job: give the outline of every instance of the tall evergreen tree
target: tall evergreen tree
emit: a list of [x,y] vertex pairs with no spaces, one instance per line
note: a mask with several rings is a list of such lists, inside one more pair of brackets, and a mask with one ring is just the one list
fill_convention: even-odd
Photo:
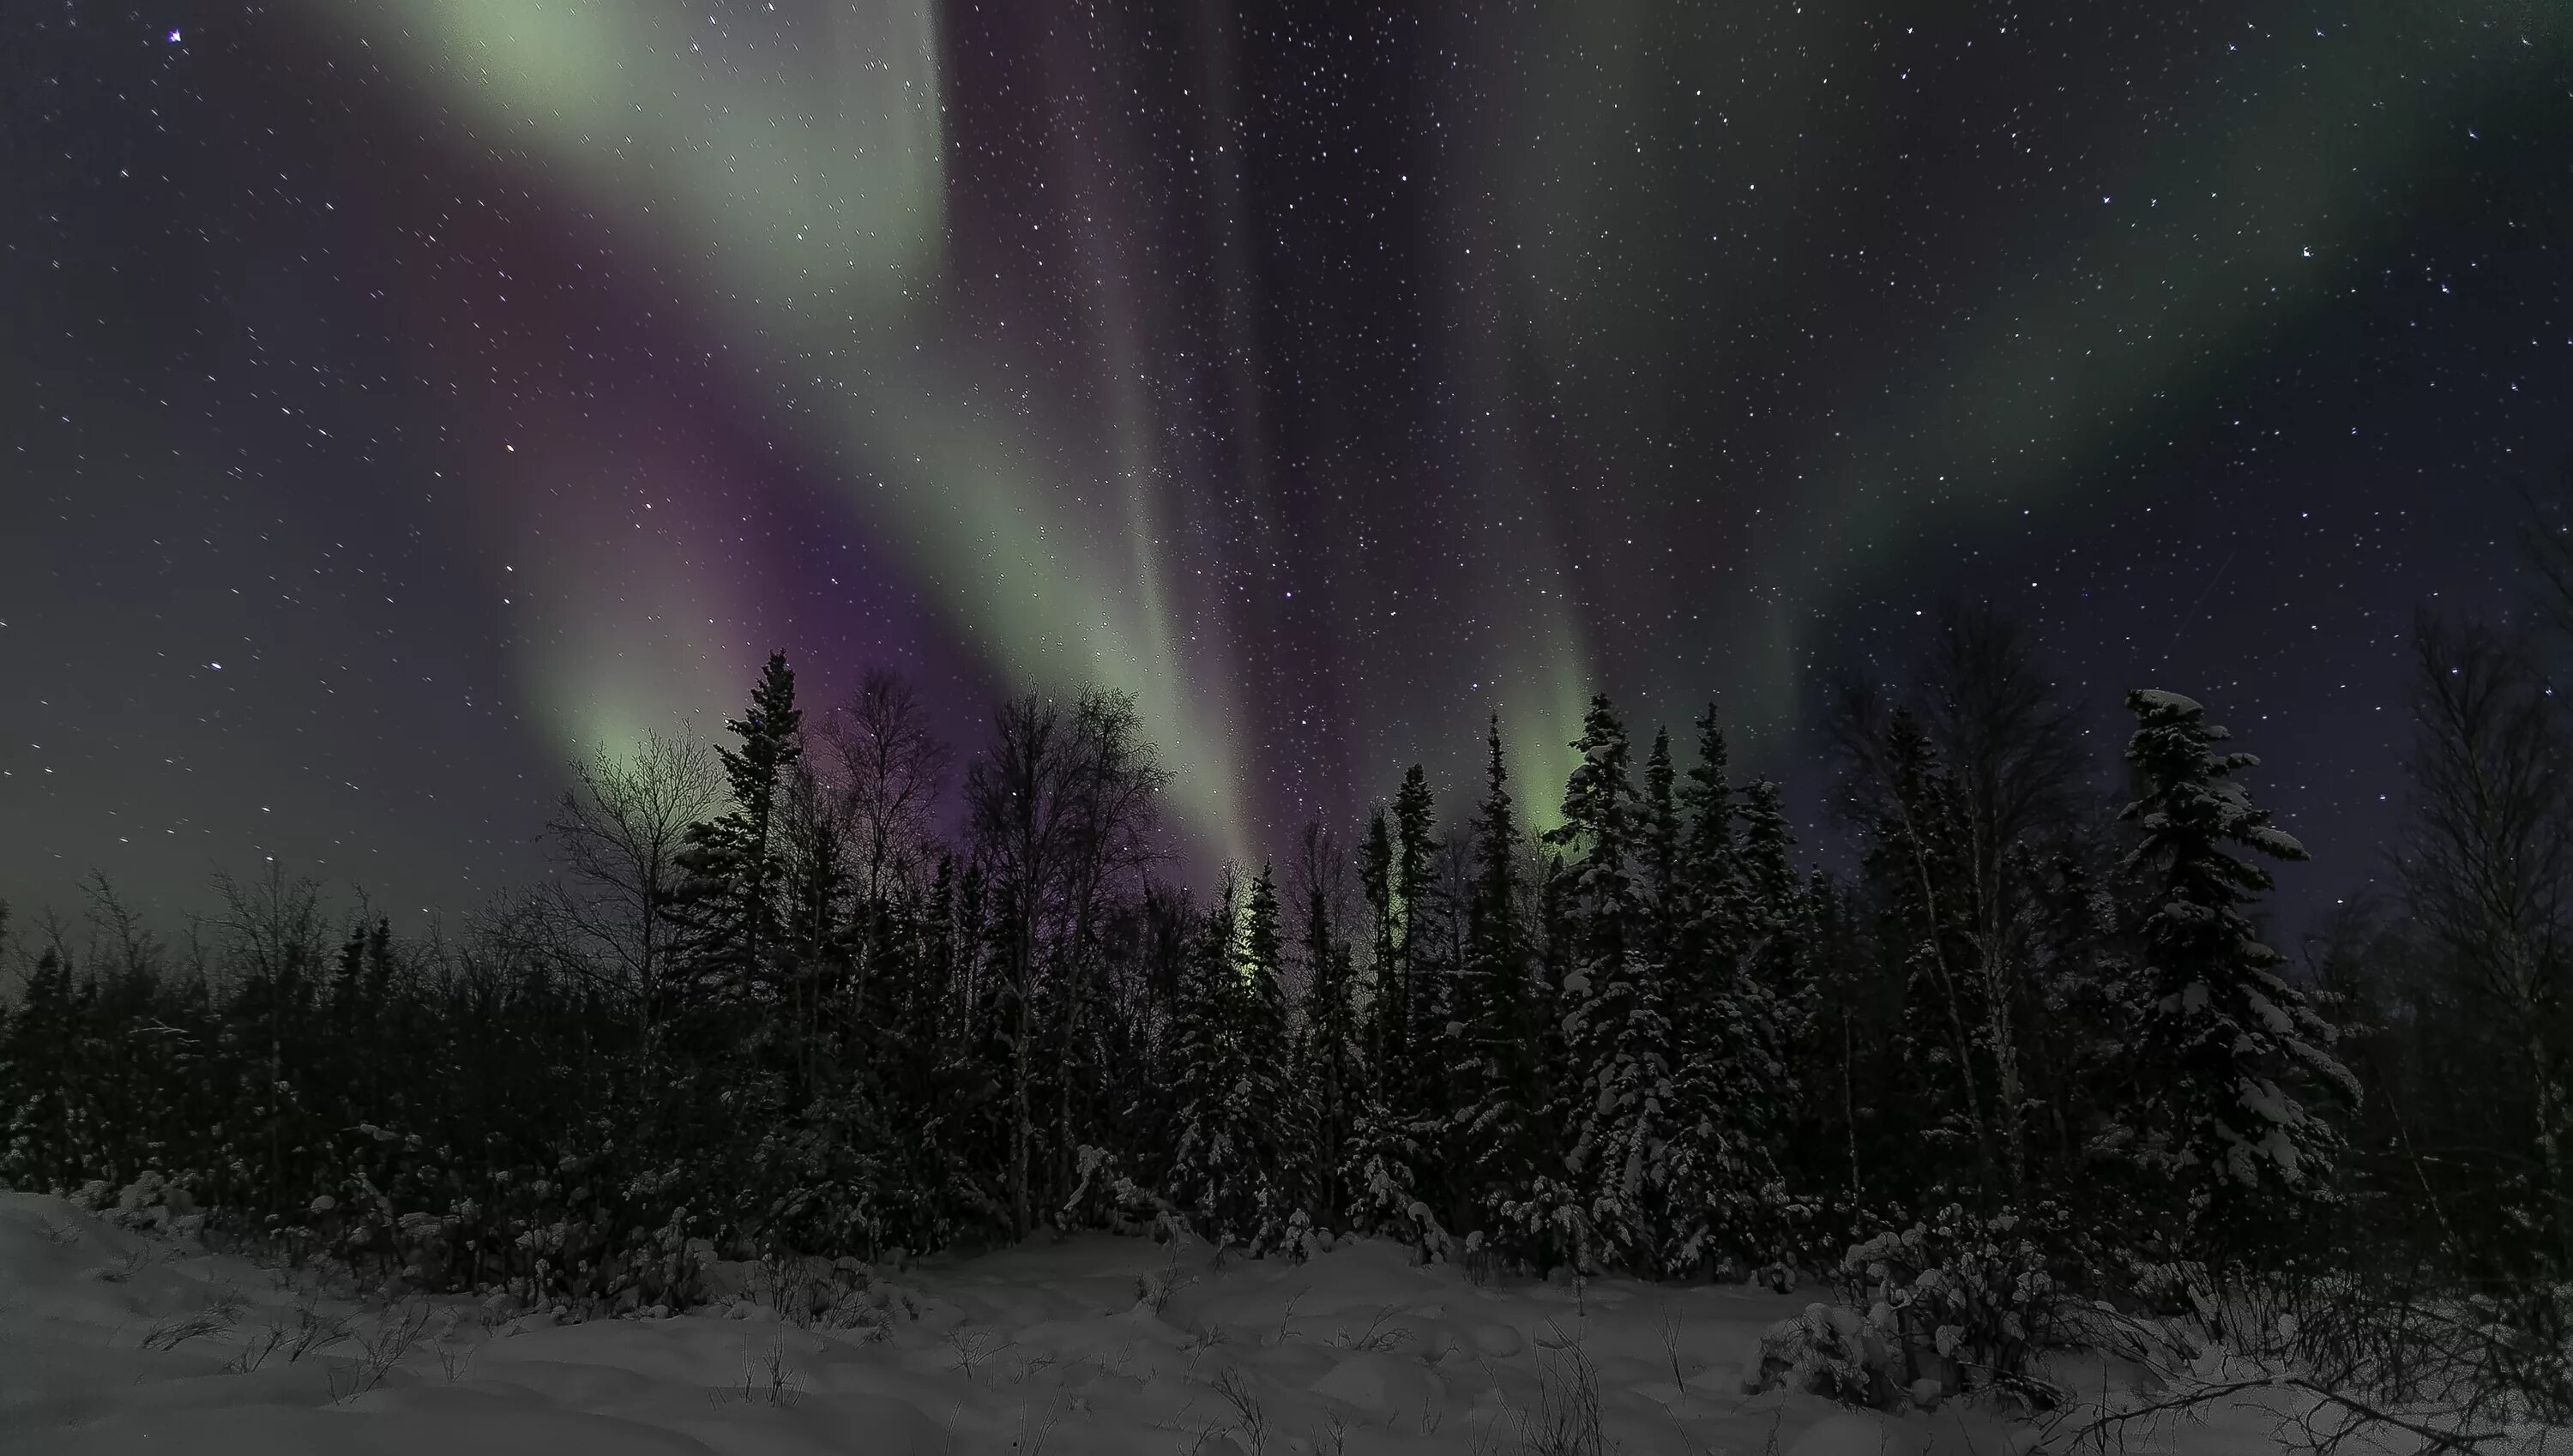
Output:
[[2136,690],[2126,700],[2139,723],[2126,751],[2139,795],[2122,816],[2139,831],[2126,867],[2143,898],[2144,1001],[2140,1007],[2139,1060],[2144,1081],[2131,1123],[2134,1160],[2185,1213],[2189,1253],[2242,1250],[2272,1240],[2302,1206],[2331,1198],[2342,1142],[2324,1104],[2357,1094],[2356,1083],[2333,1055],[2334,1031],[2279,974],[2284,958],[2259,941],[2245,911],[2273,882],[2268,870],[2229,851],[2234,847],[2281,862],[2306,859],[2303,847],[2254,806],[2235,776],[2258,763],[2254,755],[2217,749],[2228,736],[2195,701],[2163,691]]
[[1433,931],[1437,910],[1431,800],[1422,770],[1415,764],[1405,775],[1390,816],[1381,811],[1371,816],[1360,856],[1360,882],[1375,917],[1373,1041],[1366,1101],[1354,1138],[1354,1164],[1347,1178],[1351,1226],[1409,1238],[1424,1247],[1443,1242],[1447,1232],[1422,1197],[1431,1147],[1440,1129],[1430,1107],[1438,1092],[1431,1021],[1441,995]]
[[1622,1267],[1645,1267],[1657,1259],[1657,1207],[1668,1099],[1667,1033],[1656,969],[1643,954],[1647,907],[1636,877],[1643,826],[1626,731],[1607,698],[1594,696],[1576,747],[1582,755],[1567,784],[1560,825],[1546,840],[1567,852],[1566,923],[1573,944],[1564,993],[1570,1005],[1565,1024],[1574,1087],[1566,1161],[1603,1254]]
[[801,715],[794,703],[794,677],[782,653],[771,653],[745,712],[725,725],[739,743],[716,748],[733,805],[725,814],[690,827],[678,859],[684,877],[673,898],[689,939],[686,951],[698,992],[755,997],[769,993],[770,960],[781,937],[785,895],[781,879],[782,849],[777,822],[786,771],[801,756]]
[[1669,969],[1665,979],[1671,1019],[1673,1082],[1670,1237],[1664,1265],[1673,1273],[1705,1273],[1720,1259],[1751,1255],[1762,1194],[1774,1175],[1768,1150],[1783,1121],[1782,1099],[1787,1071],[1775,1036],[1780,1013],[1761,978],[1743,975],[1742,948],[1752,932],[1751,897],[1735,826],[1736,813],[1727,742],[1712,704],[1697,722],[1697,759],[1676,795],[1676,811],[1686,816],[1674,858]]
[[15,1187],[45,1191],[74,1186],[89,1172],[92,1149],[83,1135],[89,1087],[70,1064],[85,1039],[85,1018],[70,959],[58,946],[48,946],[29,963],[16,1008],[0,1008],[7,1036],[0,1057],[17,1094],[9,1108],[5,1146],[0,1146],[0,1177]]
[[1771,1085],[1767,1104],[1778,1118],[1792,1118],[1809,1092],[1798,1079],[1799,1054],[1810,1042],[1819,1008],[1818,973],[1814,951],[1819,908],[1816,884],[1828,884],[1828,877],[1800,878],[1792,863],[1795,840],[1786,815],[1782,785],[1763,776],[1743,787],[1737,812],[1741,834],[1738,860],[1744,886],[1745,908],[1738,977],[1749,989],[1745,1006],[1757,1039],[1767,1050],[1767,1063],[1784,1071]]
[[1471,826],[1472,876],[1466,920],[1466,950],[1455,976],[1459,1046],[1466,1054],[1455,1074],[1457,1178],[1454,1220],[1458,1227],[1497,1228],[1505,1205],[1525,1196],[1542,1137],[1536,1064],[1538,1046],[1530,994],[1529,947],[1522,928],[1521,839],[1510,791],[1496,713],[1488,723],[1486,793]]
[[1639,832],[1639,868],[1644,907],[1642,955],[1654,963],[1667,967],[1677,955],[1678,929],[1682,918],[1681,893],[1682,830],[1675,787],[1675,769],[1668,730],[1659,728],[1646,758]]
[[1243,923],[1235,1085],[1226,1108],[1243,1152],[1248,1185],[1241,1190],[1240,1232],[1255,1252],[1278,1246],[1298,1212],[1311,1219],[1296,1154],[1305,1139],[1301,1111],[1289,1081],[1288,1028],[1283,979],[1284,951],[1280,911],[1270,868],[1265,865],[1252,887]]
[[1407,1068],[1406,1041],[1408,1015],[1397,953],[1398,897],[1391,830],[1383,809],[1371,811],[1358,855],[1360,889],[1370,913],[1368,1051],[1371,1085],[1402,1081]]
[[1317,823],[1305,829],[1302,859],[1304,902],[1300,940],[1305,967],[1296,1066],[1305,1105],[1311,1206],[1318,1221],[1337,1225],[1347,1204],[1347,1179],[1355,1130],[1366,1095],[1363,1014],[1351,951],[1334,924],[1330,896],[1330,874],[1337,851]]
[[1242,1082],[1241,987],[1235,949],[1240,896],[1237,883],[1227,882],[1217,907],[1203,920],[1175,991],[1167,1053],[1171,1066],[1173,1106],[1172,1149],[1163,1185],[1165,1199],[1202,1235],[1222,1242],[1243,1238],[1241,1197],[1256,1172],[1236,1133],[1240,1121],[1232,1103]]
[[1592,1262],[1596,1245],[1576,1170],[1569,1161],[1572,1132],[1593,1095],[1575,1061],[1576,1000],[1570,989],[1580,949],[1569,894],[1572,878],[1560,854],[1543,848],[1541,839],[1532,877],[1528,1000],[1532,1027],[1533,1165],[1522,1187],[1502,1201],[1496,1221],[1503,1245],[1515,1256],[1543,1268]]
[[969,1134],[998,1089],[988,1070],[975,1062],[953,991],[971,978],[965,958],[980,939],[969,923],[953,856],[940,856],[924,889],[891,892],[867,919],[868,1005],[877,1019],[866,1028],[871,1087],[885,1127],[903,1129],[887,1143],[898,1170],[887,1182],[887,1241],[914,1249],[944,1245],[965,1227],[997,1220],[998,1207],[972,1167]]
[[1408,768],[1392,805],[1392,889],[1396,907],[1397,960],[1402,1024],[1398,1038],[1405,1063],[1393,1079],[1380,1078],[1397,1099],[1392,1105],[1417,1126],[1441,1119],[1448,1108],[1438,1044],[1443,1034],[1448,989],[1442,983],[1446,968],[1437,932],[1446,909],[1437,879],[1438,842],[1434,836],[1434,805],[1421,765]]
[[1697,721],[1697,757],[1677,795],[1677,808],[1686,820],[1675,871],[1679,912],[1675,936],[1676,959],[1688,969],[1673,980],[1673,1016],[1693,1023],[1711,1016],[1716,1005],[1735,985],[1745,938],[1750,932],[1750,888],[1736,829],[1735,795],[1730,780],[1730,749],[1712,703]]
[[780,987],[792,1000],[796,1076],[807,1096],[836,1074],[865,1066],[847,1037],[829,1037],[830,1031],[852,1031],[855,1017],[866,1016],[869,1027],[877,1024],[874,1007],[841,1006],[855,988],[852,974],[868,927],[851,915],[850,893],[852,886],[846,833],[827,789],[801,754],[784,769],[774,839],[778,846],[781,926],[775,958]]

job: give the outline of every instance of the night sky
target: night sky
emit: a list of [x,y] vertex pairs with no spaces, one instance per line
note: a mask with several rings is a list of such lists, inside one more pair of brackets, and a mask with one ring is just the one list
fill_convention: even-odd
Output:
[[152,5],[6,0],[0,47],[0,898],[69,908],[93,867],[164,911],[195,904],[211,868],[278,861],[414,912],[458,912],[541,865],[533,836],[574,755],[686,717],[710,736],[776,646],[818,706],[878,662],[906,671],[968,744],[995,693],[1130,688],[1176,779],[1169,816],[1187,866],[1281,850],[1306,816],[1353,816],[1419,759],[1461,811],[1494,709],[1538,808],[1554,799],[1589,689],[1677,728],[1712,694],[1750,739],[1736,762],[1792,776],[1808,841],[1826,841],[1811,714],[1835,663],[1898,678],[1942,592],[2029,612],[2111,759],[2128,686],[2196,695],[2266,762],[2254,790],[2317,855],[2282,891],[2299,916],[2375,875],[2402,807],[2409,627],[2420,604],[2499,610],[2526,589],[2510,543],[2521,500],[2573,454],[2573,14],[2557,0],[2302,4],[1461,3],[1440,6],[387,0]]

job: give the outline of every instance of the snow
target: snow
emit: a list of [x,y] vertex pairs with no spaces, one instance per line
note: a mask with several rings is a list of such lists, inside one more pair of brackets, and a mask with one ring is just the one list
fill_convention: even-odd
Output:
[[2146,709],[2179,714],[2203,713],[2201,703],[2182,695],[2161,690],[2140,689],[2129,694],[2131,701]]
[[[745,1292],[686,1315],[565,1323],[464,1296],[363,1303],[295,1274],[116,1225],[58,1198],[0,1192],[0,1423],[12,1455],[170,1451],[212,1456],[368,1451],[404,1456],[554,1456],[583,1451],[779,1456],[831,1453],[1198,1453],[1479,1456],[1528,1451],[1539,1414],[1578,1407],[1582,1368],[1595,1372],[1601,1447],[1628,1456],[1872,1456],[2026,1452],[2036,1436],[1996,1411],[1955,1402],[1899,1415],[1845,1409],[1808,1394],[1742,1392],[1768,1325],[1799,1313],[1814,1297],[1733,1285],[1657,1286],[1619,1280],[1474,1286],[1452,1265],[1416,1266],[1398,1244],[1353,1238],[1304,1263],[1234,1260],[1220,1269],[1204,1251],[1098,1234],[870,1274],[865,1319],[837,1329],[780,1320],[748,1266],[718,1266],[716,1284]],[[2136,1451],[2270,1451],[2252,1435],[2197,1426]],[[387,1357],[370,1381],[369,1344]],[[319,1331],[298,1357],[295,1330]],[[326,1343],[336,1319],[353,1333]]]

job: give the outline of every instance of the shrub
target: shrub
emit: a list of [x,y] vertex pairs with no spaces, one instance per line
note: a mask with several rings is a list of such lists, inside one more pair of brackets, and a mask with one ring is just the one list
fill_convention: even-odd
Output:
[[1946,1392],[2002,1388],[2043,1407],[2054,1404],[2058,1394],[2032,1372],[2035,1355],[2065,1338],[2066,1291],[2048,1249],[2061,1238],[2063,1214],[2049,1204],[2028,1215],[2005,1211],[1985,1219],[1954,1203],[1929,1220],[1854,1243],[1842,1261],[1837,1282],[1850,1305],[1866,1311],[1866,1324],[1899,1362],[1902,1385],[1933,1377]]

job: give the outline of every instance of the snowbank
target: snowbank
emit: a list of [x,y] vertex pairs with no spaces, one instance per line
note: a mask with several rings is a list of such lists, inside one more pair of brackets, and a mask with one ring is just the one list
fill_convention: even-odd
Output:
[[[588,1452],[801,1456],[805,1453],[1195,1453],[1199,1456],[1370,1453],[1884,1456],[2026,1452],[2034,1436],[1991,1413],[1951,1406],[1899,1416],[1844,1410],[1810,1394],[1742,1394],[1766,1327],[1803,1310],[1808,1298],[1733,1286],[1668,1288],[1617,1281],[1477,1287],[1451,1266],[1414,1267],[1397,1245],[1353,1239],[1302,1265],[1232,1262],[1104,1234],[889,1272],[855,1269],[821,1315],[738,1266],[722,1271],[740,1297],[681,1317],[634,1315],[579,1324],[462,1297],[365,1306],[178,1237],[129,1231],[56,1198],[0,1193],[0,1427],[15,1455],[184,1451],[190,1456],[290,1456],[301,1451],[549,1456]],[[2159,1449],[2216,1453],[2270,1450],[2252,1433],[2191,1429]]]

